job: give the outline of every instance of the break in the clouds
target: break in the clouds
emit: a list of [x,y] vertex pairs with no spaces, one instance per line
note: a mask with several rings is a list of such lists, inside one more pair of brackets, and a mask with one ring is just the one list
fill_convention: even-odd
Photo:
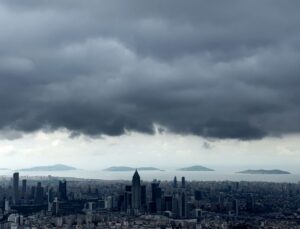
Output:
[[105,1],[93,0],[89,1],[69,0],[37,1],[5,0],[0,2],[0,120],[1,136],[5,131],[11,139],[17,135],[15,131],[30,132],[42,129],[51,130],[66,128],[74,134],[99,135],[120,135],[127,131],[135,131],[152,134],[154,123],[172,132],[219,138],[258,139],[268,135],[278,135],[300,131],[300,92],[299,88],[300,82],[300,1],[174,1]]

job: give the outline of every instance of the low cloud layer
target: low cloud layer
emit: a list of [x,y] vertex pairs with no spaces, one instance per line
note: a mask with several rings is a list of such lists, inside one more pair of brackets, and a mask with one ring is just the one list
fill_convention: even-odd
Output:
[[30,132],[42,129],[51,130],[66,128],[74,134],[83,134],[94,136],[104,134],[117,136],[129,131],[153,133],[153,125],[157,124],[172,132],[218,138],[249,139],[259,139],[265,136],[298,133],[300,129],[300,89],[300,28],[300,1],[285,1],[200,1],[188,3],[181,1],[105,1],[93,0],[89,1],[69,0],[12,1],[7,0],[0,3],[0,121],[1,136],[6,130],[10,139],[13,131]]

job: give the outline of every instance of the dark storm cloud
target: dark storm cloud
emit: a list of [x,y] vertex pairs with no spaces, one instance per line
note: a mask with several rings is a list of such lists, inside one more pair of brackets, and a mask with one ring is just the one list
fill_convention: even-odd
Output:
[[206,137],[243,139],[259,139],[268,135],[300,132],[300,110],[299,106],[300,90],[300,32],[299,1],[197,1],[193,2],[173,1],[84,1],[71,0],[37,1],[7,0],[0,3],[0,123],[1,133],[7,133],[8,138],[14,138],[18,136],[15,131],[29,132],[41,129],[52,130],[63,128],[69,129],[74,137],[79,134],[96,135],[120,135],[130,130],[153,134],[153,125],[157,124],[172,132],[198,135]]

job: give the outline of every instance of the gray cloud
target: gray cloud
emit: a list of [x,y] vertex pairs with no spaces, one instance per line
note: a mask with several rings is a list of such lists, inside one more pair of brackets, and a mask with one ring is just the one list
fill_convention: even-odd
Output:
[[207,142],[203,142],[203,146],[201,146],[205,149],[211,149],[212,147],[212,145],[211,144]]
[[299,116],[300,54],[299,1],[280,2],[268,1],[193,2],[189,4],[181,1],[154,1],[148,2],[132,1],[125,3],[121,1],[93,1],[86,2],[74,0],[54,1],[6,1],[0,3],[0,129],[29,132],[41,129],[53,130],[60,128],[68,128],[74,135],[83,134],[94,136],[103,134],[118,135],[131,130],[153,134],[153,124],[158,124],[170,131],[182,134],[193,134],[207,137],[245,139],[259,139],[268,135],[300,132]]

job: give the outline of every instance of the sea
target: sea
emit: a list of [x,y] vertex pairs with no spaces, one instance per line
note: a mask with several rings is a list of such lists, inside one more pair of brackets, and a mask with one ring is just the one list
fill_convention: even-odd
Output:
[[[266,174],[264,175],[243,174],[232,172],[206,171],[187,171],[167,170],[162,171],[139,171],[140,176],[142,180],[147,181],[151,181],[155,179],[162,181],[171,181],[176,176],[179,181],[183,175],[187,181],[238,181],[277,182],[292,183],[296,183],[300,182],[300,174],[288,174],[272,175]],[[63,171],[19,171],[21,177],[24,176],[24,177],[47,176],[70,178],[95,179],[106,180],[132,180],[133,171],[119,172],[115,172],[99,170],[77,170]],[[15,171],[9,170],[0,170],[0,176],[5,177],[11,177]]]

